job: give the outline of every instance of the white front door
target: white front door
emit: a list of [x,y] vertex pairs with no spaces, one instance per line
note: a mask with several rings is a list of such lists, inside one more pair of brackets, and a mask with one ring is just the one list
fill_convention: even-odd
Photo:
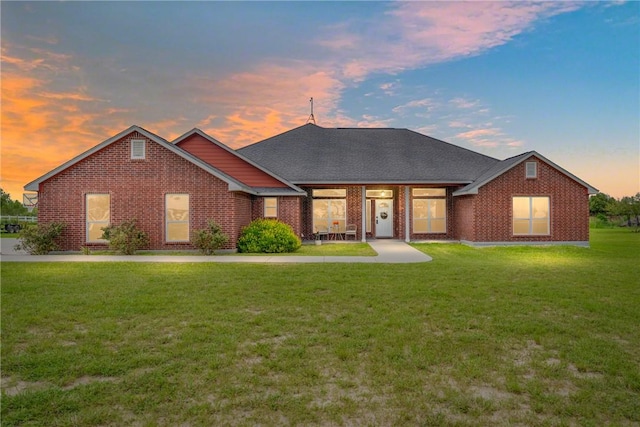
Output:
[[375,199],[375,223],[376,237],[393,237],[393,199]]

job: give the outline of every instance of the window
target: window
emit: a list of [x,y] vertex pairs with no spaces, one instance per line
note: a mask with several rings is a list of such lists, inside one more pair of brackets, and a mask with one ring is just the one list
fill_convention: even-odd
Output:
[[526,162],[526,178],[537,178],[537,162]]
[[101,238],[103,233],[102,228],[107,227],[110,222],[110,194],[86,194],[86,241],[90,243],[103,243],[107,241]]
[[369,198],[373,198],[377,199],[380,198],[393,198],[393,190],[366,190],[366,197]]
[[278,212],[278,199],[275,197],[266,197],[263,199],[264,203],[264,217],[267,218],[277,218]]
[[513,197],[512,207],[513,215],[513,235],[550,235],[550,220],[549,197]]
[[189,194],[166,194],[165,198],[166,240],[168,242],[189,242]]
[[145,140],[141,139],[134,139],[130,141],[131,149],[131,159],[136,160],[146,159],[145,158]]
[[312,192],[313,197],[346,197],[346,189],[313,189]]
[[340,232],[344,232],[346,228],[346,199],[313,199],[313,225],[314,231],[332,230],[336,230]]
[[446,233],[446,189],[440,188],[415,188],[411,190],[414,197],[413,202],[413,233]]

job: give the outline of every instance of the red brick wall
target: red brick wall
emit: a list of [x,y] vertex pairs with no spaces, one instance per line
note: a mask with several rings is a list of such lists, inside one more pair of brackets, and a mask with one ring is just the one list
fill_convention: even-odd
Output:
[[[478,194],[470,197],[474,199],[472,203],[475,237],[474,241],[481,242],[572,241],[589,241],[588,190],[583,186],[537,158],[533,158],[528,161],[536,160],[538,164],[538,177],[534,179],[525,179],[525,161],[480,188]],[[514,236],[512,232],[512,200],[513,196],[548,196],[550,200],[550,236]],[[465,200],[456,203],[457,210],[465,211]],[[464,222],[468,222],[469,212],[464,212]],[[458,234],[462,240],[461,230],[458,230]]]
[[[277,219],[291,226],[295,234],[303,239],[302,215],[301,213],[303,197],[295,196],[278,196],[278,210]],[[254,196],[252,203],[252,219],[264,218],[264,198],[262,197]]]
[[453,197],[453,208],[454,216],[452,221],[454,237],[457,240],[475,241],[475,224],[474,207],[475,199],[472,195]]
[[42,183],[39,190],[39,222],[63,221],[68,225],[63,234],[63,250],[77,250],[82,246],[96,246],[86,244],[85,207],[85,194],[90,193],[109,193],[111,197],[111,224],[118,224],[125,220],[136,218],[141,229],[149,234],[151,249],[193,248],[189,243],[165,243],[165,219],[164,202],[166,193],[186,193],[190,195],[190,230],[205,228],[208,219],[216,220],[230,237],[229,248],[234,248],[239,228],[250,219],[250,203],[247,195],[229,192],[227,184],[158,144],[148,140],[146,146],[146,160],[130,160],[130,139],[147,139],[134,132]]

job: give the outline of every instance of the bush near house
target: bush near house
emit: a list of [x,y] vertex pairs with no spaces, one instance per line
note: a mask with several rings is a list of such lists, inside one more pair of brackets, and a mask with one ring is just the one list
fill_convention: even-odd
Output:
[[148,234],[138,228],[136,219],[131,220],[125,221],[119,225],[111,225],[101,229],[103,230],[103,234],[101,238],[107,240],[109,243],[109,248],[125,255],[133,255],[137,250],[145,248],[149,245],[149,239]]
[[215,250],[219,249],[227,243],[229,239],[227,235],[223,233],[221,228],[215,221],[211,220],[208,223],[207,228],[194,231],[192,241],[194,246],[200,250],[205,255],[213,255]]
[[61,222],[51,222],[53,223],[43,224],[31,225],[21,230],[18,238],[19,242],[15,247],[16,250],[23,250],[32,255],[42,255],[47,254],[52,251],[59,250],[60,247],[57,241],[66,225]]
[[248,253],[283,253],[296,251],[301,245],[301,241],[289,225],[274,219],[257,219],[244,228],[237,244],[238,251]]

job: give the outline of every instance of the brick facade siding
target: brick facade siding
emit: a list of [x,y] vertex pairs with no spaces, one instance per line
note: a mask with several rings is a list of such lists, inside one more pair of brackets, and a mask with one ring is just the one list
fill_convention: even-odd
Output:
[[[525,161],[480,188],[477,195],[462,196],[454,198],[456,217],[456,239],[478,242],[575,242],[587,242],[589,238],[588,190],[584,186],[539,159],[532,157],[528,161],[537,161],[537,178],[531,179],[525,178]],[[512,228],[512,200],[513,196],[548,196],[550,201],[550,234],[546,236],[514,236]]]
[[[133,132],[40,184],[38,218],[41,223],[63,221],[68,225],[63,233],[63,250],[78,250],[83,246],[105,246],[86,243],[86,194],[95,193],[110,194],[110,218],[112,225],[135,218],[142,230],[149,234],[151,249],[192,249],[191,243],[166,243],[165,238],[165,193],[184,193],[190,195],[190,230],[205,228],[208,219],[214,219],[230,238],[227,248],[234,248],[241,227],[249,223],[251,213],[250,196],[242,193],[229,193],[228,184],[138,133]],[[146,158],[142,160],[130,160],[130,139],[146,139]]]
[[[169,193],[189,194],[190,209],[189,213],[190,231],[206,227],[207,220],[214,219],[230,238],[227,248],[235,248],[241,230],[254,219],[264,217],[264,198],[240,192],[229,192],[227,183],[139,133],[134,131],[40,183],[38,213],[40,223],[61,221],[67,224],[62,237],[64,250],[79,250],[82,246],[103,247],[107,244],[86,243],[86,194],[110,194],[110,223],[115,224],[135,218],[142,230],[150,235],[150,249],[194,249],[190,243],[167,243],[165,235],[165,195]],[[410,240],[460,240],[474,242],[584,242],[589,240],[588,188],[534,156],[528,159],[537,161],[537,179],[526,179],[525,161],[479,188],[478,194],[453,197],[453,193],[459,186],[431,186],[446,189],[446,233],[413,233],[413,200],[412,189],[430,187],[426,185],[366,185],[367,190],[393,190],[393,238],[405,239],[408,226]],[[317,188],[337,188],[346,190],[346,224],[355,224],[357,228],[356,241],[363,238],[363,185],[336,185],[302,186],[308,196],[278,196],[278,219],[290,225],[299,237],[310,240],[314,234],[312,189]],[[546,236],[514,236],[512,230],[512,200],[513,196],[548,196],[550,201],[550,234]],[[146,155],[144,160],[131,160],[131,139],[145,139]],[[372,232],[369,236],[375,237],[375,204],[372,204]],[[405,198],[408,189],[408,223]]]

